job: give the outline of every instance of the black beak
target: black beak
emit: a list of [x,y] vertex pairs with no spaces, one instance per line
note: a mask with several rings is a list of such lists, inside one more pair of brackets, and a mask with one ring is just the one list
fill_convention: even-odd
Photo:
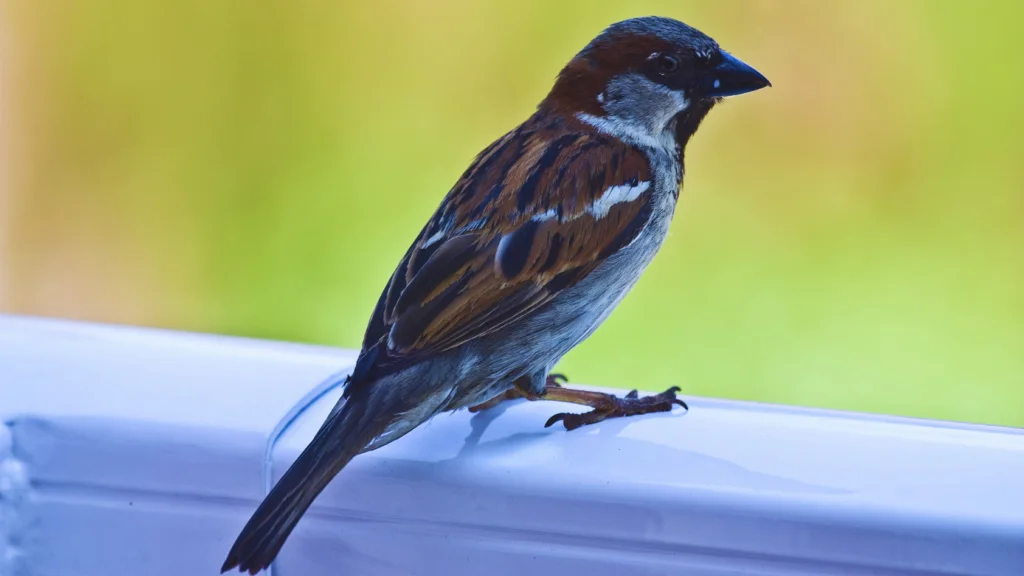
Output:
[[700,74],[697,79],[697,90],[701,96],[709,98],[732,96],[754,91],[771,85],[767,78],[748,65],[726,52],[721,51],[721,60],[718,64],[709,70]]

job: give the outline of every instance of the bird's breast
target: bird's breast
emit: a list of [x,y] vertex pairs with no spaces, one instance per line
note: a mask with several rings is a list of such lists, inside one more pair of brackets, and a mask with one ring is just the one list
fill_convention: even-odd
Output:
[[558,328],[546,332],[551,336],[547,342],[554,362],[593,333],[607,318],[638,281],[665,241],[675,211],[678,181],[673,174],[666,173],[655,178],[656,192],[652,199],[652,214],[646,226],[631,243],[609,258],[599,266],[586,278],[560,295],[537,323]]
[[[507,385],[499,381],[502,375],[519,370],[530,372],[544,366],[551,368],[567,353],[590,336],[607,318],[638,281],[665,241],[674,214],[679,186],[678,172],[666,155],[652,158],[652,179],[651,216],[632,242],[609,257],[578,283],[566,289],[541,309],[474,347],[480,364],[473,368],[474,373],[484,372],[494,374],[494,386]],[[480,394],[498,393],[502,390],[489,388]]]

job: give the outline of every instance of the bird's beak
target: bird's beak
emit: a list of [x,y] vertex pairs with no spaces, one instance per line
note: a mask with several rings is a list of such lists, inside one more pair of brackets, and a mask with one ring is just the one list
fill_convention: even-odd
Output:
[[732,96],[754,91],[771,85],[767,78],[750,66],[722,50],[721,54],[722,58],[721,62],[709,70],[700,74],[697,80],[697,87],[702,96],[709,98]]

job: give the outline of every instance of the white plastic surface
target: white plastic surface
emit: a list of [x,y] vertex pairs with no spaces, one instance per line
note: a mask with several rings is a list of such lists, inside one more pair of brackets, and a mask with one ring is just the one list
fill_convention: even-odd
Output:
[[[571,406],[548,402],[518,402],[476,415],[444,414],[397,442],[353,461],[322,494],[284,547],[274,573],[281,576],[402,574],[588,575],[677,574],[694,575],[1024,575],[1024,434],[1019,430],[799,409],[687,397],[691,411],[613,420],[572,432],[542,426],[548,416]],[[37,574],[50,576],[215,575],[232,541],[264,493],[261,466],[268,435],[299,399],[327,376],[353,363],[355,352],[251,340],[0,316],[0,543],[0,574]],[[273,456],[278,476],[309,439],[338,396],[337,389],[313,405],[280,440]]]

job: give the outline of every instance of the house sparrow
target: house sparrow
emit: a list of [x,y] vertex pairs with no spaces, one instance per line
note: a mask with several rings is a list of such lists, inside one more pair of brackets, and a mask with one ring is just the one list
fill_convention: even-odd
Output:
[[589,413],[555,415],[547,425],[561,420],[568,430],[611,417],[671,410],[678,388],[640,399],[635,391],[623,397],[566,388],[549,371],[564,355],[594,332],[637,281],[666,238],[682,182],[684,148],[709,110],[724,97],[769,87],[767,78],[723,50],[710,37],[674,19],[645,17],[616,22],[594,39],[566,65],[533,115],[482,151],[450,191],[397,266],[373,312],[356,365],[346,381],[343,395],[315,436],[254,513],[231,548],[221,572],[234,568],[254,574],[270,565],[299,519],[328,482],[356,455],[389,444],[440,412],[463,408],[480,409],[512,396],[569,402],[592,407]]

